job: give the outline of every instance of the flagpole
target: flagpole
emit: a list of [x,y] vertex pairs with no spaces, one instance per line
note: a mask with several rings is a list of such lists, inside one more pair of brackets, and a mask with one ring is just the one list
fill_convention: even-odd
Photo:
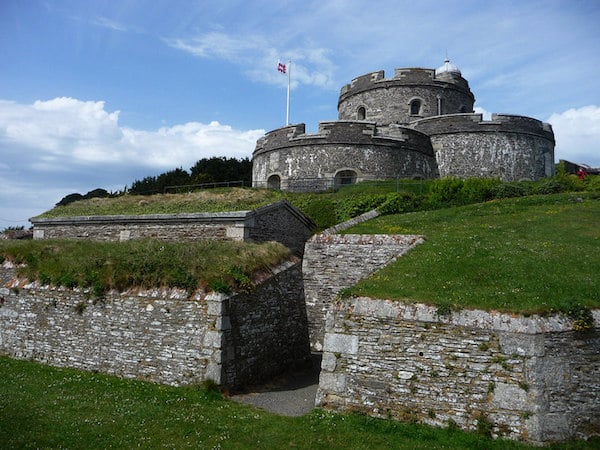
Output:
[[290,101],[290,90],[291,70],[291,61],[292,60],[288,61],[288,68],[287,72],[288,76],[287,94],[286,111],[286,126],[289,126],[289,121]]

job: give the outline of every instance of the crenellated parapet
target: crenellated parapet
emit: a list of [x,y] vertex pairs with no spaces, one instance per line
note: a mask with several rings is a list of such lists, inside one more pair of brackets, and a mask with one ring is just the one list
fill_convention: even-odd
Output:
[[382,128],[377,127],[375,122],[363,121],[328,121],[320,123],[317,133],[305,133],[305,123],[280,128],[270,132],[258,140],[254,152],[254,157],[260,154],[292,147],[300,147],[308,145],[359,145],[382,146],[396,145],[400,148],[409,148],[426,154],[433,155],[429,145],[429,138],[420,131],[398,125]]
[[534,135],[554,143],[554,136],[551,124],[530,117],[515,115],[493,113],[490,120],[484,120],[482,114],[476,113],[474,114],[455,114],[431,117],[418,120],[412,123],[411,127],[424,133],[430,136],[434,135],[460,133],[514,133]]
[[338,102],[338,115],[340,120],[366,120],[375,121],[380,127],[391,123],[406,124],[421,118],[437,115],[464,112],[472,112],[475,99],[466,81],[459,72],[437,74],[434,69],[414,68],[397,68],[392,78],[385,78],[384,71],[373,72],[356,78],[342,88]]

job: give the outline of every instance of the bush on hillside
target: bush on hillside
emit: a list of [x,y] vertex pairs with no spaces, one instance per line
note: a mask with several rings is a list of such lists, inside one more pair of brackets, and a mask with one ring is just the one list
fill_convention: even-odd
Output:
[[591,176],[586,179],[586,189],[590,191],[596,192],[600,191],[600,176],[596,175],[595,176]]
[[434,179],[429,188],[429,191],[427,195],[427,201],[430,206],[434,208],[455,203],[457,197],[464,184],[463,180],[455,177],[449,177],[435,180]]
[[340,199],[335,202],[336,215],[338,222],[343,222],[377,208],[386,201],[386,194],[367,194],[365,195],[357,195]]
[[537,189],[537,193],[542,195],[551,194],[555,194],[560,193],[565,191],[565,187],[559,180],[555,179],[549,179],[551,180],[544,181],[538,185]]
[[379,212],[384,215],[391,214],[398,214],[400,213],[414,211],[418,209],[420,205],[420,199],[415,194],[408,192],[401,192],[397,193],[387,193],[385,200],[378,208]]
[[506,182],[497,185],[493,188],[492,192],[493,198],[499,199],[504,198],[509,198],[525,196],[533,194],[533,188],[530,183],[520,182]]
[[462,204],[466,204],[482,202],[490,200],[494,197],[494,189],[502,182],[497,178],[471,178],[464,179],[461,189],[457,194],[458,196],[457,200]]

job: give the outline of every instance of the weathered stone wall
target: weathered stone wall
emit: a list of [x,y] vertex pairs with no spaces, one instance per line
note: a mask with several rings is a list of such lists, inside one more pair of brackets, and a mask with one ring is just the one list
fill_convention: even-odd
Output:
[[[0,290],[0,353],[17,358],[30,359],[56,366],[64,366],[175,385],[198,383],[208,378],[232,388],[264,380],[295,365],[306,363],[310,358],[300,262],[284,264],[267,277],[251,293],[228,296],[216,294],[188,299],[183,292],[158,290],[144,293],[113,293],[97,300],[85,292],[43,287],[14,280]],[[4,284],[15,274],[4,268],[1,278]]]
[[241,294],[228,298],[223,310],[223,318],[229,317],[230,329],[224,329],[223,345],[224,353],[224,369],[226,385],[241,386],[263,382],[286,370],[308,365],[311,361],[303,283],[300,261],[275,275],[272,280],[260,284],[255,291],[248,294]]
[[44,218],[34,218],[30,219],[34,226],[34,239],[82,239],[98,241],[122,241],[147,238],[170,241],[215,240],[238,240],[243,241],[247,236],[246,226],[248,211],[232,213],[159,214],[154,215],[123,216],[99,216]]
[[[377,126],[385,126],[393,123],[408,124],[416,119],[438,115],[473,111],[474,97],[469,88],[467,81],[460,76],[452,77],[436,77],[434,70],[429,69],[407,68],[405,69],[396,69],[393,78],[385,79],[383,71],[367,74],[357,78],[341,89],[338,105],[338,116],[340,120],[357,120],[357,112],[360,107],[364,108],[366,114],[364,119],[376,122]],[[418,115],[412,115],[410,109],[410,102],[418,98],[421,102],[421,109]]]
[[304,284],[311,348],[317,351],[322,350],[326,313],[331,307],[340,290],[350,287],[363,278],[394,260],[422,241],[421,236],[401,235],[333,235],[326,233],[314,236],[306,243],[303,264]]
[[499,178],[504,181],[536,180],[554,175],[554,138],[551,125],[528,117],[494,114],[491,121],[484,121],[481,114],[457,114],[423,119],[413,123],[414,128],[429,135],[436,155],[440,176],[475,177]]
[[596,329],[588,332],[573,332],[570,321],[562,317],[529,317],[481,311],[462,311],[439,317],[435,308],[424,305],[406,305],[399,302],[361,298],[352,298],[335,304],[327,318],[322,368],[317,399],[318,406],[339,410],[357,410],[376,416],[413,420],[444,427],[451,420],[463,428],[472,430],[490,423],[493,434],[536,442],[545,442],[589,437],[600,433],[600,311],[594,311]]
[[[397,127],[383,135],[379,135],[374,123],[358,121],[352,122],[324,122],[320,124],[319,132],[315,134],[304,134],[304,124],[287,127],[272,131],[259,140],[253,155],[253,187],[266,187],[269,176],[276,175],[281,179],[281,189],[298,190],[305,185],[306,179],[316,179],[315,184],[310,190],[326,189],[331,187],[330,182],[340,171],[349,170],[356,172],[358,181],[399,177],[410,178],[429,178],[437,176],[436,165],[428,136],[409,128]],[[318,179],[323,180],[323,186],[319,186]]]
[[279,202],[275,204],[266,206],[257,210],[252,224],[249,228],[248,237],[249,240],[260,242],[277,241],[289,248],[297,255],[303,255],[305,242],[309,239],[316,226],[310,219],[286,202],[284,206]]

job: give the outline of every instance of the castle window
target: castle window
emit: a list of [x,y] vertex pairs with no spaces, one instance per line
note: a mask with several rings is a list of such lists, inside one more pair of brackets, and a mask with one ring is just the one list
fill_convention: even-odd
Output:
[[335,175],[335,187],[337,188],[341,186],[350,185],[356,183],[357,173],[352,170],[342,170]]
[[277,175],[272,175],[268,178],[267,183],[267,188],[269,189],[280,190],[281,184],[281,178]]
[[365,120],[366,116],[366,109],[363,107],[359,107],[357,111],[357,120]]
[[421,106],[421,101],[416,99],[410,102],[410,114],[413,115],[418,115],[420,114]]
[[467,111],[465,106],[463,105],[462,104],[459,110],[459,113],[466,113]]

